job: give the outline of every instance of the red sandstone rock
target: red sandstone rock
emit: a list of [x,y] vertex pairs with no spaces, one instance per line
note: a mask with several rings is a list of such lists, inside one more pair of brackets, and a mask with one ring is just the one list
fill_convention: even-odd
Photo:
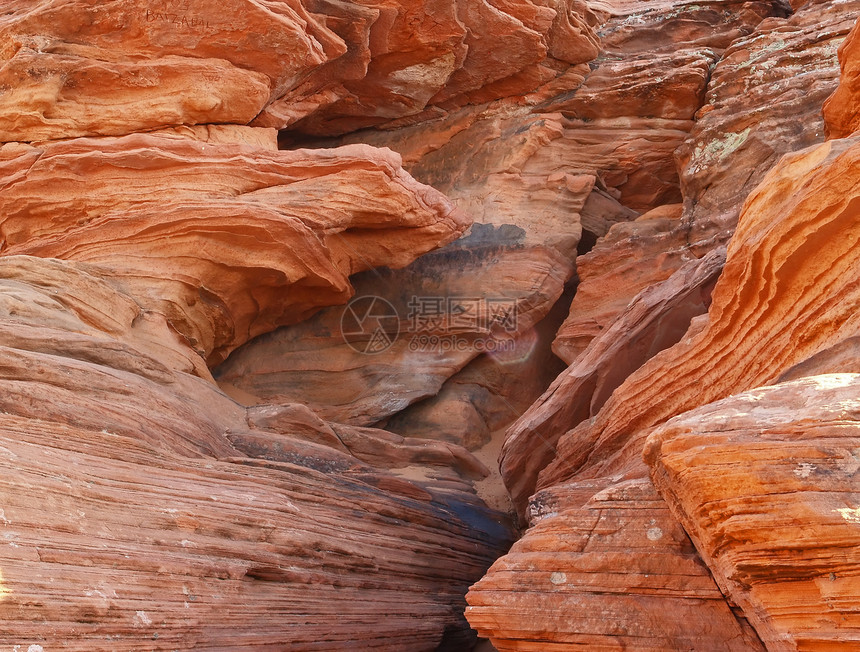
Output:
[[[563,295],[545,318],[534,327],[519,335],[515,345],[514,356],[508,351],[481,355],[448,379],[436,395],[414,404],[385,421],[385,429],[406,435],[443,440],[461,445],[473,451],[494,441],[500,442],[504,430],[527,410],[565,366],[552,353],[550,344],[568,305]],[[497,465],[495,456],[492,460],[494,471]]]
[[[695,320],[682,342],[652,358],[620,385],[598,413],[574,412],[570,401],[590,390],[572,382],[568,392],[559,392],[563,379],[533,409],[531,430],[520,422],[511,429],[502,465],[521,506],[529,491],[522,468],[531,460],[539,468],[543,436],[552,447],[554,435],[570,423],[583,422],[560,438],[552,462],[541,474],[530,514],[558,521],[561,533],[547,545],[537,527],[527,532],[517,546],[542,545],[557,549],[587,523],[579,513],[570,521],[563,520],[606,482],[616,487],[644,477],[647,471],[641,457],[647,429],[683,411],[744,389],[774,381],[790,370],[800,373],[804,365],[841,364],[851,360],[850,345],[858,330],[858,266],[852,253],[860,243],[855,197],[860,147],[855,139],[832,142],[786,157],[765,179],[749,199],[729,250],[728,261],[715,289],[709,315]],[[774,629],[797,627],[797,640],[815,646],[826,640],[837,645],[853,646],[850,624],[843,641],[827,629],[827,608],[816,607],[817,596],[801,598],[775,579],[758,579],[761,589],[741,587],[748,615],[769,645],[775,640]],[[470,604],[480,606],[475,621],[484,633],[505,642],[519,637],[547,644],[566,640],[551,627],[532,626],[534,614],[520,621],[512,610],[523,590],[542,591],[522,577],[513,593],[508,586],[487,593],[505,568],[517,573],[530,567],[514,556],[502,558],[470,598]],[[598,555],[574,592],[575,605],[595,586],[607,586],[614,577],[604,555]],[[699,495],[690,486],[684,509],[687,521],[700,527]],[[773,578],[774,561],[763,556],[748,570],[762,578]],[[619,526],[618,537],[634,542],[644,524],[635,520]],[[748,521],[727,526],[710,519],[706,528],[739,527],[744,533],[733,535],[742,541],[752,541]],[[562,607],[557,613],[582,632],[587,626]],[[750,593],[771,601],[755,614]],[[739,556],[733,569],[723,568],[735,578],[747,568]],[[533,441],[515,456],[510,453],[523,436]],[[619,597],[609,603],[622,610],[626,599]],[[546,496],[564,495],[545,508]],[[835,590],[852,591],[852,579]],[[705,545],[702,549],[708,560],[717,558]],[[512,636],[518,625],[529,634]],[[565,494],[568,490],[582,492],[578,498]],[[595,348],[605,333],[591,343],[589,351]],[[771,515],[758,526],[767,530]],[[672,486],[678,496],[687,489]],[[729,491],[740,480],[722,487]]]
[[[401,3],[392,2],[348,5],[321,0],[310,4],[347,43],[349,68],[338,60],[329,64],[294,93],[273,104],[257,119],[256,124],[292,128],[309,134],[330,136],[401,119],[410,120],[441,113],[464,104],[478,104],[504,97],[522,95],[563,74],[568,66],[586,62],[597,56],[598,48],[593,29],[596,19],[584,1],[564,2],[557,0],[514,0],[490,3],[485,0],[459,0],[455,2]],[[507,44],[503,50],[498,47],[499,38]]]
[[686,209],[684,219],[693,226],[689,238],[695,241],[716,237],[725,242],[735,226],[744,200],[782,155],[823,141],[825,135],[821,111],[822,102],[836,89],[839,72],[836,54],[838,47],[860,13],[860,3],[852,1],[842,3],[809,3],[788,19],[767,19],[753,34],[733,42],[713,71],[704,107],[699,112],[694,130],[677,153],[681,182]]
[[[625,260],[641,260],[638,281],[626,280],[627,267],[598,259],[602,276],[594,279],[594,290],[590,289],[589,258],[584,259],[583,295],[572,307],[572,315],[555,348],[574,363],[583,353],[597,326],[609,326],[616,307],[606,317],[591,318],[589,292],[600,292],[606,287],[626,287],[622,294],[605,293],[599,301],[590,302],[598,310],[610,309],[609,300],[625,305],[642,285],[659,281],[663,274],[677,268],[691,257],[699,257],[729,237],[744,198],[743,189],[751,186],[775,160],[778,153],[802,146],[808,140],[822,140],[823,134],[805,130],[797,139],[783,135],[797,119],[804,121],[819,110],[810,98],[821,98],[834,83],[836,43],[852,21],[829,5],[811,5],[789,20],[770,19],[757,33],[732,45],[714,73],[708,104],[701,112],[697,125],[681,152],[683,189],[687,196],[685,210],[677,229],[661,230],[661,224],[636,223],[617,227],[616,234],[633,233]],[[527,430],[536,441],[545,440],[552,446],[563,431],[573,427],[591,411],[580,414],[564,406],[580,404],[574,397],[561,394],[545,405],[536,404],[527,415]],[[761,120],[751,141],[728,149],[704,142],[705,135],[731,129],[736,120],[751,120],[751,115]],[[785,60],[814,61],[821,74],[796,78],[791,67],[778,64]],[[690,151],[713,150],[719,154],[701,159],[701,169],[683,162]],[[746,112],[738,110],[739,96],[751,88],[754,98],[762,98]],[[634,338],[627,337],[628,345],[618,341],[615,346],[635,346]],[[757,44],[760,53],[751,55],[750,44]],[[796,92],[796,84],[807,84],[803,93]],[[520,494],[518,501],[522,508],[526,495]],[[849,5],[849,16],[860,8]],[[506,473],[512,483],[517,473]],[[522,462],[505,461],[517,468]],[[575,347],[565,352],[568,340]],[[528,457],[525,448],[516,455]],[[605,251],[598,246],[595,258]],[[538,447],[546,455],[546,444]],[[785,118],[788,113],[796,117],[790,120]]]
[[345,53],[346,45],[295,1],[272,3],[253,0],[160,0],[143,6],[130,0],[119,0],[107,4],[93,0],[54,0],[34,6],[29,2],[15,1],[0,21],[0,84],[6,89],[0,98],[0,140],[32,140],[94,135],[118,135],[172,125],[208,123],[248,123],[271,101],[283,95],[320,65]]
[[566,424],[583,422],[587,425],[593,417],[603,414],[601,409],[613,393],[633,371],[658,352],[683,338],[693,316],[704,314],[710,301],[710,290],[720,273],[724,259],[724,252],[717,250],[700,260],[694,258],[664,282],[652,285],[638,295],[610,326],[593,340],[588,348],[508,430],[499,460],[501,472],[516,507],[523,514],[530,496],[534,493],[539,473],[551,462],[567,470],[556,454],[557,443],[565,431]]
[[855,605],[860,585],[860,501],[857,478],[860,462],[860,425],[857,421],[859,376],[846,374],[817,376],[743,393],[688,412],[655,429],[647,441],[645,457],[652,470],[653,480],[687,530],[725,593],[743,608],[770,651],[813,649],[851,650],[860,645],[860,613]]
[[475,226],[470,236],[423,257],[402,271],[378,270],[355,277],[357,318],[372,310],[380,315],[358,324],[347,306],[325,309],[306,322],[262,336],[238,350],[214,371],[220,383],[236,388],[262,402],[300,402],[309,405],[326,420],[357,425],[374,425],[420,399],[435,395],[446,380],[486,350],[501,364],[516,363],[531,355],[530,343],[520,337],[546,316],[561,294],[572,269],[565,259],[552,249],[518,246],[523,230]]
[[464,219],[439,192],[417,183],[400,168],[397,155],[363,146],[327,151],[278,152],[247,146],[204,142],[165,134],[129,136],[117,139],[84,139],[34,146],[10,144],[0,150],[3,183],[8,184],[0,198],[2,253],[73,259],[96,265],[146,306],[158,310],[213,363],[221,361],[235,347],[282,324],[297,322],[324,306],[346,302],[352,291],[347,275],[382,264],[402,266],[424,252],[456,237],[465,228]]
[[577,274],[579,282],[568,318],[561,327],[553,344],[553,351],[568,364],[573,364],[600,332],[609,327],[635,296],[650,285],[666,280],[685,263],[693,259],[696,250],[691,248],[678,224],[682,209],[681,205],[673,204],[654,209],[632,222],[615,224],[589,253],[577,258]]
[[714,650],[756,651],[764,649],[746,622],[734,615],[684,532],[648,480],[636,480],[611,486],[609,481],[555,486],[538,494],[532,502],[531,526],[526,537],[517,542],[468,593],[466,615],[473,626],[484,636],[489,636],[497,650],[527,650],[537,652],[552,649]]
[[481,470],[464,450],[432,443],[429,447],[388,435],[388,449],[378,447],[379,435],[356,432],[346,446],[361,455],[364,436],[379,468],[342,451],[262,427],[284,424],[288,416],[247,412],[217,390],[198,361],[198,377],[187,374],[195,353],[170,329],[161,314],[148,312],[76,263],[13,256],[0,259],[0,431],[2,566],[0,588],[0,644],[81,650],[161,650],[266,646],[311,650],[320,646],[388,649],[467,649],[474,637],[462,617],[462,594],[505,545],[510,535],[499,514],[486,510],[449,464],[471,474]]
[[837,138],[849,136],[860,127],[860,101],[857,96],[860,91],[860,35],[860,28],[857,23],[839,48],[839,57],[841,74],[838,88],[827,100],[823,108],[828,137]]
[[860,238],[860,222],[856,215],[857,176],[860,172],[860,145],[856,139],[834,141],[785,157],[751,196],[730,246],[726,266],[715,289],[708,322],[670,350],[658,355],[627,379],[593,422],[584,424],[561,438],[555,461],[541,474],[540,484],[546,487],[587,468],[590,476],[612,473],[613,467],[622,468],[640,445],[644,429],[679,413],[733,393],[771,382],[792,366],[856,334],[859,297],[857,286],[860,270],[852,253]]
[[[417,3],[341,3],[328,0],[271,3],[260,0],[228,0],[227,4],[203,0],[160,0],[145,7],[127,0],[106,4],[88,0],[54,0],[35,6],[19,0],[11,3],[0,25],[0,81],[7,90],[0,98],[0,108],[7,119],[0,122],[0,140],[28,140],[95,135],[119,135],[167,126],[209,123],[236,123],[281,128],[299,121],[301,130],[329,135],[422,113],[428,105],[473,103],[526,93],[563,73],[567,66],[592,60],[599,52],[593,29],[596,19],[584,1],[520,0],[492,4],[483,0]],[[502,58],[496,44],[500,37],[509,44]]]

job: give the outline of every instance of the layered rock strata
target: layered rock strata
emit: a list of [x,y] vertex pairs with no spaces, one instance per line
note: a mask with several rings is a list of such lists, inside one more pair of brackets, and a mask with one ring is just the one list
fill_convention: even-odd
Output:
[[[607,482],[616,489],[631,481],[647,482],[647,468],[641,459],[649,427],[734,392],[777,381],[790,370],[795,373],[812,359],[826,369],[828,359],[850,361],[849,344],[857,334],[859,270],[853,253],[860,242],[856,203],[858,144],[855,138],[829,142],[785,157],[750,197],[728,251],[727,263],[715,288],[708,317],[700,317],[680,343],[656,356],[625,380],[597,414],[560,438],[552,463],[539,476],[540,491],[529,503],[529,515],[541,528],[528,531],[516,547],[540,546],[557,547],[559,543],[544,544],[540,531],[551,527],[568,534],[588,527],[589,518],[579,507]],[[838,606],[840,591],[851,591],[855,564],[841,553],[847,531],[842,525],[821,543],[826,552],[809,554],[823,565],[774,573],[779,553],[778,535],[763,520],[756,526],[747,517],[727,518],[726,527],[740,527],[745,534],[711,535],[707,530],[724,527],[723,521],[700,521],[702,504],[726,504],[706,497],[691,485],[682,511],[679,487],[661,479],[659,484],[707,562],[713,567],[723,592],[739,604],[769,649],[795,649],[823,644],[850,649],[855,632],[850,605]],[[559,633],[515,619],[514,598],[493,590],[502,575],[523,578],[521,586],[537,600],[555,588],[525,579],[537,567],[514,556],[502,558],[470,594],[470,604],[480,608],[475,623],[487,630],[489,621],[506,623],[492,634],[496,647],[513,648],[519,638],[559,644],[569,641],[570,632],[592,633],[590,620],[562,606],[580,600],[594,585],[615,578],[608,566],[593,565],[571,593],[547,618],[566,616]],[[745,470],[741,464],[733,484],[719,483],[719,488],[749,498],[748,506],[757,505],[755,469]],[[735,536],[748,542],[754,530],[770,542],[756,561],[725,545]],[[625,609],[613,628],[603,628],[591,645],[608,645],[633,627]],[[646,514],[638,511],[635,518],[619,527],[618,535],[633,540],[650,527]],[[851,516],[853,493],[837,494],[838,511],[825,510],[822,523],[846,522],[838,508]],[[707,460],[707,433],[694,445],[699,431],[689,426],[687,449]],[[701,409],[717,423],[731,423],[733,408],[717,404]],[[768,429],[768,409],[741,417],[758,433]],[[848,579],[828,590],[822,583],[830,563]],[[665,473],[658,443],[652,443],[647,457],[657,475]],[[812,439],[817,422],[800,420],[794,431]],[[818,591],[801,600],[793,590],[806,581]],[[691,477],[674,457],[672,476]],[[667,544],[655,531],[654,548],[664,551]],[[680,417],[664,426],[666,434],[685,421]],[[553,554],[538,566],[544,572],[552,566]],[[813,388],[828,381],[812,379],[804,387]],[[513,635],[519,624],[526,633]]]
[[0,199],[0,252],[76,260],[96,265],[148,308],[161,310],[211,365],[223,360],[235,347],[282,324],[298,322],[324,306],[346,302],[353,292],[348,275],[385,263],[394,266],[407,264],[420,254],[455,238],[468,223],[441,194],[416,182],[400,168],[396,154],[359,146],[330,151],[280,152],[243,144],[207,142],[171,134],[136,135],[119,138],[81,139],[36,145],[8,144],[0,150],[4,189]]
[[860,612],[855,605],[860,581],[860,533],[860,494],[856,480],[860,469],[860,434],[857,423],[857,374],[815,376],[739,394],[683,414],[655,430],[647,441],[645,457],[656,485],[695,542],[723,591],[745,610],[769,650],[833,649],[850,650],[860,644]]

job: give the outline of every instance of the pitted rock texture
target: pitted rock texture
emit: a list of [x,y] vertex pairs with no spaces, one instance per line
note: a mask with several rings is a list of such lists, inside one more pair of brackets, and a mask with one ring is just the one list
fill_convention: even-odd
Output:
[[137,135],[119,138],[79,139],[38,145],[6,144],[0,151],[0,173],[5,187],[0,197],[0,253],[71,259],[99,266],[116,286],[126,288],[142,303],[167,315],[173,325],[213,364],[256,335],[305,318],[322,307],[345,302],[353,294],[348,275],[381,264],[403,266],[422,253],[454,239],[467,227],[466,220],[439,192],[417,183],[402,170],[396,154],[363,146],[329,150],[279,152],[247,145],[201,141],[171,134]]
[[838,48],[860,15],[860,2],[813,2],[805,5],[789,18],[769,18],[751,34],[733,42],[714,69],[708,88],[705,105],[699,110],[694,130],[677,153],[689,239],[694,242],[715,238],[723,242],[731,235],[745,199],[783,155],[824,141],[825,127],[821,112],[822,104],[836,88],[839,80]]

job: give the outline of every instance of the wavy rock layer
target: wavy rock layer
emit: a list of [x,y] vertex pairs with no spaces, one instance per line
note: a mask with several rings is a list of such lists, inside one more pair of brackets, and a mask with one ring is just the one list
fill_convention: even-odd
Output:
[[860,74],[860,28],[856,24],[839,49],[839,56],[841,72],[839,87],[828,99],[823,110],[828,136],[836,138],[851,136],[860,126]]
[[327,151],[279,152],[246,145],[205,142],[166,134],[100,139],[83,139],[38,145],[8,144],[0,152],[4,190],[0,198],[2,253],[71,259],[96,265],[143,304],[166,314],[174,326],[213,364],[253,336],[305,318],[323,306],[345,302],[353,293],[347,275],[382,264],[405,265],[422,253],[455,238],[466,226],[464,219],[439,192],[417,183],[401,169],[397,155],[362,146]]
[[[22,141],[96,135],[120,135],[174,125],[230,123],[282,128],[303,118],[301,129],[330,135],[421,113],[429,106],[458,105],[526,92],[560,74],[567,66],[592,60],[598,51],[592,25],[596,21],[584,2],[569,3],[552,0],[511,2],[496,6],[482,0],[407,3],[271,2],[263,0],[160,0],[143,5],[129,0],[56,0],[38,4],[17,0],[10,3],[0,25],[0,83],[6,91],[0,97],[0,141]],[[497,38],[508,42],[507,57],[498,57]]]
[[[810,5],[788,19],[769,18],[753,33],[731,44],[713,72],[705,104],[694,129],[678,153],[685,204],[681,218],[675,223],[665,216],[675,214],[673,208],[663,207],[631,225],[618,225],[606,243],[617,242],[617,248],[597,247],[593,255],[582,257],[583,281],[566,324],[561,328],[554,348],[575,363],[586,353],[594,335],[607,330],[645,285],[660,284],[690,261],[718,248],[730,238],[746,195],[782,154],[824,139],[820,108],[824,97],[835,88],[837,73],[836,48],[860,10],[860,4],[834,5],[823,3]],[[511,443],[525,437],[554,444],[561,434],[594,413],[568,411],[567,406],[591,401],[590,387],[571,393],[556,393],[539,401],[508,431]],[[529,447],[517,447],[515,453],[503,451],[502,468],[520,468]],[[632,358],[645,362],[634,338],[618,333],[615,347],[629,346]],[[736,133],[750,127],[748,135],[725,148],[726,133]],[[815,67],[815,74],[798,75],[804,61]],[[508,474],[505,481],[510,487],[522,485],[523,480]],[[802,130],[797,136],[791,130],[796,123],[820,127]],[[528,492],[526,488],[518,499],[521,509]],[[606,288],[618,289],[617,293],[606,292]],[[652,347],[650,356],[660,350]]]
[[[555,459],[538,475],[538,493],[530,504],[531,517],[555,519],[564,533],[557,540],[588,526],[588,519],[576,510],[583,502],[582,494],[594,495],[595,485],[646,479],[647,468],[641,459],[648,428],[678,414],[735,392],[776,381],[785,373],[800,373],[804,365],[827,366],[829,360],[849,364],[852,359],[850,343],[859,329],[860,271],[854,254],[860,244],[860,219],[858,219],[857,179],[860,175],[860,147],[856,139],[834,141],[785,157],[750,197],[728,250],[728,260],[713,293],[708,317],[699,318],[678,344],[659,354],[629,376],[605,403],[598,414],[562,436],[555,448]],[[843,607],[830,607],[812,617],[818,597],[793,593],[792,574],[781,581],[770,575],[762,596],[768,596],[769,604],[756,612],[742,582],[747,561],[733,556],[736,567],[720,569],[716,554],[701,545],[707,561],[714,560],[718,574],[739,578],[741,595],[736,598],[764,641],[775,649],[795,649],[772,643],[793,627],[791,635],[808,642],[831,641],[838,649],[850,649],[853,611],[848,605],[844,622],[848,632],[841,639],[827,614]],[[476,622],[504,647],[519,627],[544,644],[566,642],[565,635],[550,631],[533,632],[527,624],[533,616],[518,618],[512,607],[521,593],[489,592],[501,570],[523,580],[512,583],[542,596],[554,589],[528,582],[534,567],[513,556],[502,558],[482,582],[471,590],[470,604],[481,608]],[[576,632],[587,632],[587,618],[570,615],[590,588],[577,589],[551,611]],[[580,583],[587,587],[609,583],[613,573],[597,564]],[[641,519],[620,526],[619,535],[635,542],[646,525]],[[548,431],[557,432],[565,423],[586,418],[588,413],[565,415]],[[537,532],[528,531],[517,545],[527,548],[532,540],[543,541]],[[684,510],[701,517],[692,495]],[[766,575],[761,557],[749,571]],[[488,622],[505,623],[493,634]],[[560,405],[549,414],[562,414],[567,404]],[[541,442],[535,438],[531,452],[540,450]],[[609,645],[614,632],[605,633],[604,644]],[[662,550],[666,544],[657,538],[654,546]],[[736,536],[752,541],[752,533]],[[622,632],[631,626],[622,618]],[[758,528],[771,528],[763,519]],[[737,528],[755,527],[746,521]]]
[[556,458],[556,447],[567,423],[587,422],[598,414],[612,394],[626,378],[657,352],[671,346],[683,337],[692,318],[705,313],[710,301],[710,291],[720,274],[725,257],[724,250],[717,250],[700,260],[694,259],[665,282],[651,286],[637,296],[612,325],[595,339],[583,355],[557,378],[544,395],[519,419],[508,429],[500,462],[501,471],[518,511],[522,514],[536,487],[539,473]]
[[466,451],[389,436],[340,430],[347,449],[340,452],[309,432],[327,427],[305,413],[273,409],[248,413],[204,379],[190,374],[196,354],[171,330],[162,315],[147,311],[78,264],[17,256],[0,259],[0,370],[0,459],[3,502],[0,517],[4,545],[0,573],[0,643],[80,650],[159,650],[269,646],[297,649],[465,649],[474,639],[462,616],[462,595],[512,536],[500,516],[486,509],[454,468],[469,476],[481,471]]

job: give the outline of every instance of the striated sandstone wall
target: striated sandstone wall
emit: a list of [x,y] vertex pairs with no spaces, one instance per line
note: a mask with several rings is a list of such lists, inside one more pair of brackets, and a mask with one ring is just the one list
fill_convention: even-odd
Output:
[[0,646],[37,650],[471,650],[480,635],[498,650],[854,650],[860,645],[856,401],[860,332],[860,161],[855,0],[680,0],[346,0],[153,0],[8,0],[0,21]]

